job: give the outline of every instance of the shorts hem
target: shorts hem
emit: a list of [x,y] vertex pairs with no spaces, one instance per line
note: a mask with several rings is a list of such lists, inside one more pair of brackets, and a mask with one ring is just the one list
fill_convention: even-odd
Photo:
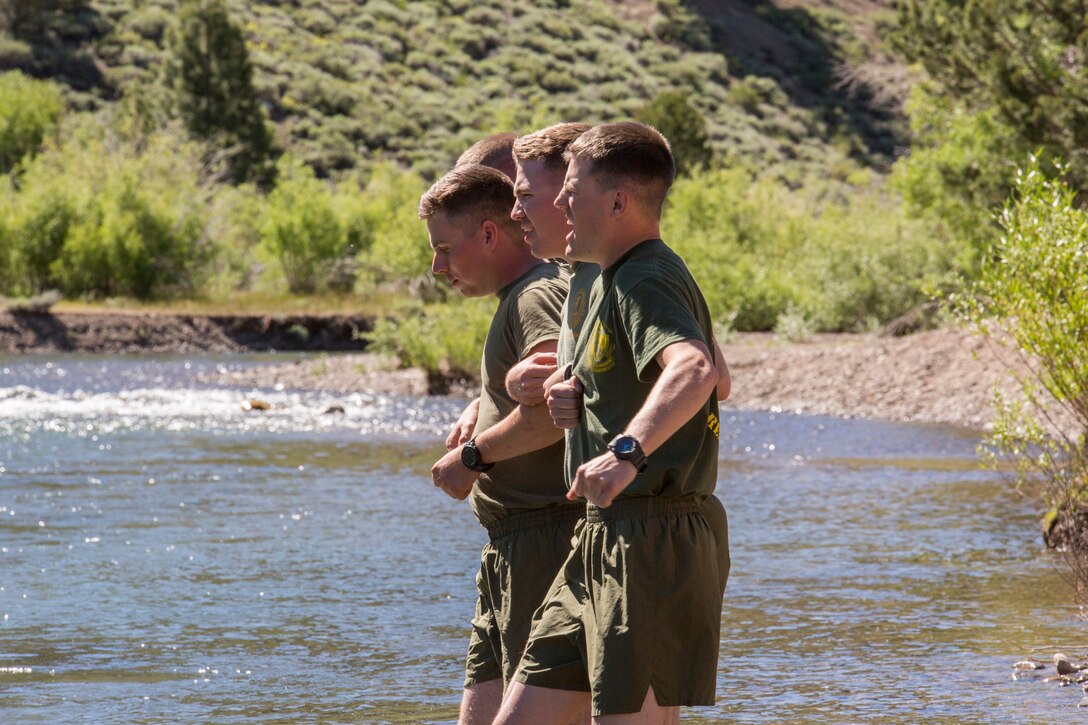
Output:
[[503,680],[502,675],[498,674],[493,676],[481,677],[466,675],[463,685],[463,690],[473,686],[483,684],[488,682],[501,681]]
[[[594,717],[629,714],[641,712],[643,701],[639,701],[636,705],[632,706],[628,704],[611,704],[602,708],[593,707],[590,714]],[[692,697],[688,698],[681,697],[675,702],[658,702],[659,707],[708,707],[715,705],[715,698]]]
[[591,690],[586,686],[582,684],[574,684],[567,681],[558,681],[554,678],[550,678],[547,673],[528,673],[520,670],[516,672],[514,679],[523,684],[528,686],[565,691],[582,692],[590,694]]

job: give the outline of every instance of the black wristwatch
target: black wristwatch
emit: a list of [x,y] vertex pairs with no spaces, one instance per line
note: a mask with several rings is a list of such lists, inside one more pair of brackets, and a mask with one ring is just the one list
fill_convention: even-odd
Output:
[[644,453],[638,440],[632,436],[625,434],[620,434],[613,439],[607,446],[617,459],[631,462],[636,468],[639,473],[643,472],[648,466],[647,458]]
[[484,462],[475,442],[475,437],[463,445],[461,452],[461,460],[462,464],[471,470],[478,472],[486,472],[494,466],[493,462],[489,464]]

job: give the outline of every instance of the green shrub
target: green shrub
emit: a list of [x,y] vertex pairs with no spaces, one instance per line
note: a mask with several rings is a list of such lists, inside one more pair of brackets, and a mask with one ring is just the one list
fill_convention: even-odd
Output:
[[[1062,182],[1046,178],[1036,159],[1016,176],[1016,199],[1007,204],[999,220],[1002,231],[983,258],[980,273],[961,305],[967,319],[998,344],[1009,345],[1033,362],[1029,371],[1018,377],[1024,400],[1014,404],[999,399],[990,452],[1013,459],[1022,478],[1042,477],[1049,513],[1046,521],[1048,541],[1062,550],[1080,598],[1088,599],[1088,370],[1085,364],[1088,334],[1088,213],[1075,203],[1075,193]],[[1072,425],[1072,429],[1055,423],[1058,412]]]
[[697,166],[710,164],[709,140],[705,118],[691,103],[691,94],[684,91],[666,91],[657,95],[650,104],[646,105],[636,113],[636,119],[654,127],[668,138],[675,160],[678,174],[685,174]]
[[360,256],[359,263],[360,286],[363,291],[372,290],[375,285],[392,282],[402,285],[411,279],[429,274],[431,254],[425,223],[418,218],[417,208],[420,198],[427,188],[427,184],[416,174],[407,172],[393,164],[384,163],[376,165],[362,194],[360,209],[372,243]]
[[996,212],[1008,197],[1015,164],[1012,159],[1029,153],[1016,139],[1012,129],[1002,122],[992,109],[968,112],[949,99],[942,99],[925,86],[918,86],[912,95],[909,107],[916,142],[910,155],[896,163],[891,180],[894,188],[901,191],[913,215],[937,219],[948,228],[948,233],[962,253],[959,265],[965,269],[975,268],[997,229]]
[[365,234],[360,215],[356,216],[337,203],[344,194],[358,194],[358,188],[338,193],[329,182],[318,180],[311,169],[297,161],[285,160],[278,165],[279,181],[266,200],[265,222],[260,232],[266,248],[279,260],[290,292],[307,294],[339,287],[340,291],[349,291],[354,281],[353,273],[346,276],[349,282],[340,281],[336,274],[338,265],[347,256],[354,257],[353,241],[357,244],[362,243]]
[[12,268],[18,273],[14,291],[30,295],[55,286],[67,296],[101,297],[123,295],[144,299],[190,293],[201,285],[204,268],[213,251],[205,233],[205,210],[208,192],[201,179],[200,149],[180,142],[175,133],[160,132],[135,142],[125,141],[99,126],[99,119],[75,123],[62,145],[49,149],[27,166],[14,201],[11,231]]
[[17,71],[0,73],[0,174],[9,172],[24,158],[32,155],[38,151],[47,135],[55,130],[64,109],[63,97],[59,86],[51,82],[34,80]]
[[796,191],[768,179],[758,181],[741,168],[697,171],[674,185],[662,224],[665,238],[682,255],[703,289],[714,318],[739,330],[772,330],[784,314],[802,318],[817,331],[868,330],[901,314],[926,299],[924,288],[949,275],[954,253],[923,222],[907,219],[896,199],[873,192],[857,192],[849,199],[836,198],[815,181]]
[[460,299],[443,304],[407,307],[399,311],[396,319],[379,319],[372,332],[366,335],[371,351],[395,355],[403,365],[421,367],[432,373],[460,377],[475,377],[479,375],[481,353],[495,308],[494,298]]

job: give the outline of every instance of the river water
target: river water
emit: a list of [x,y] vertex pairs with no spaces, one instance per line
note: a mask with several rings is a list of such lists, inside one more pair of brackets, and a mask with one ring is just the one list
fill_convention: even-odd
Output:
[[[0,723],[322,722],[435,723],[455,720],[478,553],[486,537],[465,506],[433,489],[428,471],[463,400],[225,388],[199,382],[206,372],[255,364],[259,357],[22,357],[0,358]],[[949,428],[723,410],[718,492],[729,510],[733,563],[723,620],[717,706],[684,711],[684,722],[789,723],[993,723],[1074,721],[1082,693],[1034,678],[1012,679],[1011,663],[1025,655],[1084,654],[1088,641],[1052,555],[1039,542],[1036,503],[997,474],[977,468],[974,433]],[[268,411],[243,411],[250,397],[270,403]]]

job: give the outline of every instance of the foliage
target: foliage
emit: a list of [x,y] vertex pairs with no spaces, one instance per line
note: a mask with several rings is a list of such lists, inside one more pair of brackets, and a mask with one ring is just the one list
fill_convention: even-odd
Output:
[[170,66],[172,82],[176,90],[180,115],[195,138],[212,143],[226,153],[230,178],[236,182],[252,180],[262,183],[270,182],[271,139],[253,84],[253,70],[241,28],[232,21],[223,0],[184,0],[178,27],[172,41],[173,62]]
[[690,94],[684,91],[666,91],[657,95],[650,104],[636,112],[636,119],[657,129],[668,139],[675,159],[678,174],[686,174],[696,166],[709,164],[710,158],[710,151],[706,120],[700,112],[692,106]]
[[36,153],[47,136],[55,130],[64,110],[63,99],[60,88],[51,82],[34,80],[17,71],[0,74],[0,174],[6,173],[12,169],[23,159]]
[[396,319],[384,318],[378,320],[372,332],[366,335],[371,349],[377,352],[395,355],[404,366],[419,366],[433,373],[456,377],[474,377],[478,375],[481,352],[495,307],[493,298],[461,299],[446,304],[412,306],[400,311]]
[[175,135],[160,132],[136,144],[119,139],[109,130],[80,119],[64,143],[47,150],[26,167],[13,200],[7,235],[10,247],[10,291],[31,295],[55,287],[68,296],[104,296],[125,295],[144,299],[192,291],[201,284],[200,273],[211,251],[204,235],[206,190],[201,181],[198,149],[179,143]]
[[911,114],[916,138],[911,157],[901,164],[904,191],[913,208],[935,214],[947,224],[953,234],[980,249],[996,230],[992,218],[1011,192],[1012,171],[1008,159],[1023,158],[1029,152],[1041,151],[1040,162],[1045,167],[1048,159],[1063,159],[1065,180],[1078,192],[1088,189],[1088,73],[1084,72],[1088,21],[1080,0],[1058,0],[1042,3],[1026,0],[903,0],[898,4],[899,26],[892,38],[905,57],[922,65],[933,81],[916,99]]
[[741,168],[700,171],[675,182],[663,221],[663,236],[685,259],[702,288],[716,321],[741,331],[798,328],[800,319],[813,331],[866,331],[905,312],[926,299],[925,286],[937,283],[953,269],[951,251],[923,222],[906,219],[897,201],[878,192],[857,191],[845,199],[829,193],[827,185],[813,182],[797,192],[773,180],[758,180]]
[[[687,92],[704,118],[711,150],[719,156],[733,151],[748,156],[769,174],[784,177],[800,166],[803,174],[837,163],[844,151],[831,140],[846,137],[851,153],[868,147],[841,117],[828,113],[814,95],[801,102],[782,91],[794,75],[791,71],[760,78],[779,92],[766,94],[757,117],[725,99],[737,64],[725,54],[752,52],[747,43],[736,49],[716,42],[710,23],[722,10],[703,11],[679,0],[654,0],[651,22],[622,3],[588,0],[541,3],[524,0],[482,0],[476,3],[423,0],[414,3],[344,0],[248,3],[229,0],[231,16],[244,35],[252,64],[254,93],[275,127],[277,143],[315,169],[319,177],[338,176],[391,160],[431,180],[445,171],[462,151],[481,136],[497,130],[529,131],[564,119],[597,123],[630,117],[664,91]],[[77,97],[88,108],[117,98],[135,84],[144,89],[162,81],[164,65],[175,65],[175,19],[208,0],[85,0],[91,10],[65,19],[66,28],[50,29],[50,37],[64,38],[60,49],[35,40],[33,58],[59,52],[58,62],[79,59],[79,74],[99,73],[93,82],[81,80],[78,88],[95,90]],[[35,73],[55,74],[56,65],[35,65]],[[221,138],[215,147],[239,146],[239,139]],[[791,33],[785,43],[800,43],[804,39]],[[247,124],[227,123],[225,129],[248,128]],[[857,157],[864,163],[873,160],[862,150]],[[776,25],[785,21],[775,15],[766,22]]]
[[361,288],[372,291],[376,286],[392,284],[402,285],[423,275],[429,276],[431,253],[425,225],[418,217],[417,211],[420,198],[428,186],[419,175],[405,171],[392,164],[385,163],[375,167],[359,200],[360,212],[370,236],[370,245],[359,255],[359,276]]
[[34,28],[41,23],[42,16],[82,4],[82,0],[0,0],[0,26],[15,32],[19,32]]
[[[1016,199],[1006,205],[1001,216],[1002,233],[985,258],[979,277],[961,302],[964,315],[994,341],[1011,345],[1031,362],[1030,373],[1019,378],[1025,402],[1007,405],[1001,401],[991,441],[993,451],[1016,461],[1021,476],[1041,475],[1050,509],[1048,540],[1062,545],[1080,596],[1088,598],[1088,373],[1084,361],[1088,343],[1088,214],[1075,204],[1075,193],[1067,184],[1044,176],[1036,158],[1015,176]],[[1048,398],[1075,423],[1076,430],[1065,430],[1056,422]]]
[[1013,130],[1000,120],[993,108],[969,112],[950,98],[944,97],[930,83],[917,86],[908,106],[916,142],[909,157],[896,164],[891,180],[894,187],[901,191],[910,211],[917,216],[931,215],[944,223],[950,237],[957,241],[962,253],[957,265],[971,274],[998,231],[996,212],[1008,197],[1015,164],[1010,158],[1027,156],[1028,150],[1020,145]]
[[296,161],[284,160],[279,166],[279,182],[267,198],[264,224],[261,230],[262,241],[280,262],[290,291],[297,294],[308,294],[327,289],[350,291],[354,284],[354,257],[367,235],[362,215],[353,208],[352,201],[359,197],[361,190],[346,183],[342,189],[333,189],[329,183],[318,180],[310,168]]

